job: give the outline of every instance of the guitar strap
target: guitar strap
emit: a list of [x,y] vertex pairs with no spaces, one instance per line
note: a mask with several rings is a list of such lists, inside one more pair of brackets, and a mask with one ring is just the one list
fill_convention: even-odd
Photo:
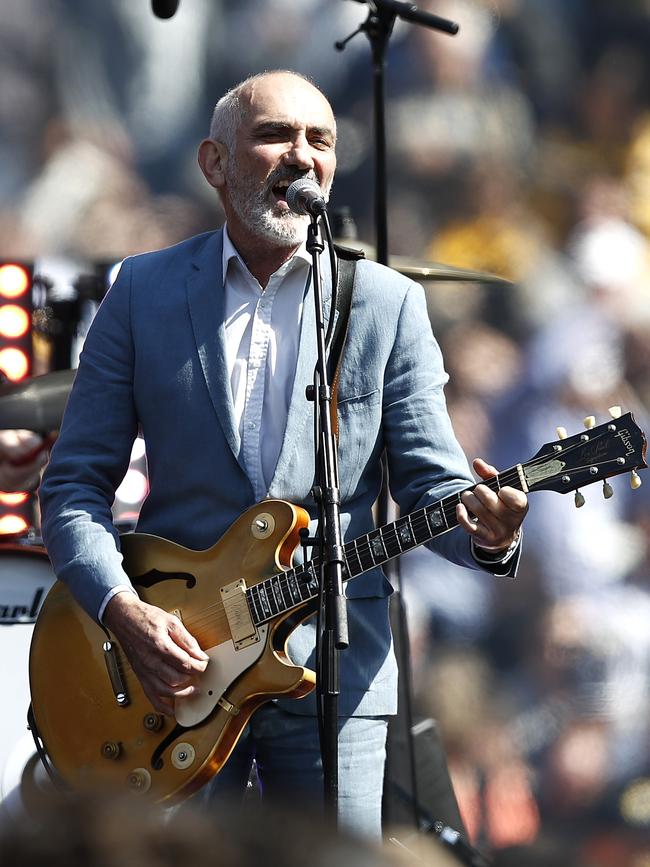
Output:
[[354,280],[356,269],[356,262],[365,256],[364,251],[335,244],[334,246],[338,261],[338,278],[335,308],[338,313],[331,341],[328,359],[328,371],[332,389],[331,410],[332,429],[338,442],[339,438],[339,430],[337,408],[338,387],[342,362],[343,352],[348,330]]

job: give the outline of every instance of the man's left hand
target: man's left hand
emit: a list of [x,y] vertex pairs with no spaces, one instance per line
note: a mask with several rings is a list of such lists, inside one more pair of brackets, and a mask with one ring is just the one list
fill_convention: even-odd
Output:
[[[459,524],[470,534],[476,546],[493,553],[507,550],[518,537],[520,527],[528,510],[528,500],[525,493],[506,485],[495,492],[487,486],[479,483],[473,490],[464,492],[461,497],[461,502],[457,507],[456,512]],[[473,462],[473,469],[481,479],[486,480],[494,477],[498,474],[496,469],[478,457]]]

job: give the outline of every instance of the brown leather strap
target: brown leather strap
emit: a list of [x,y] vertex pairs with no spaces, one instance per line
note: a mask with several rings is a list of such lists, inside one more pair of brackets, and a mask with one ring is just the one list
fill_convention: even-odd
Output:
[[334,328],[328,359],[328,365],[331,384],[331,401],[330,408],[332,429],[339,443],[339,432],[337,404],[338,387],[342,362],[343,352],[348,330],[354,278],[356,269],[356,262],[365,255],[362,251],[335,245],[338,261],[338,278],[335,308],[339,313]]

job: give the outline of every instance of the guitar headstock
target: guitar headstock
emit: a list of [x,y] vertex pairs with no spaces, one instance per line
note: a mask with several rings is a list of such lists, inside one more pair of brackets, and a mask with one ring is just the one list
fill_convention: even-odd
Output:
[[[545,444],[530,461],[519,466],[523,481],[528,490],[550,490],[564,494],[597,481],[603,482],[605,496],[611,496],[611,489],[606,483],[606,479],[630,471],[632,487],[638,487],[642,482],[635,470],[646,467],[646,437],[634,420],[632,413],[621,415],[616,407],[610,410],[613,418],[608,422],[595,427],[593,416],[585,419],[585,431],[568,437],[562,429],[558,429],[560,439]],[[578,493],[576,497],[576,505],[581,505],[584,501]]]

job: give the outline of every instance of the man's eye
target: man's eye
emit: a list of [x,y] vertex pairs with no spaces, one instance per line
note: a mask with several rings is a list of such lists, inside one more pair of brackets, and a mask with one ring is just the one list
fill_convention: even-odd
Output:
[[263,138],[274,140],[284,140],[288,138],[291,134],[289,130],[279,129],[269,129],[261,132]]

